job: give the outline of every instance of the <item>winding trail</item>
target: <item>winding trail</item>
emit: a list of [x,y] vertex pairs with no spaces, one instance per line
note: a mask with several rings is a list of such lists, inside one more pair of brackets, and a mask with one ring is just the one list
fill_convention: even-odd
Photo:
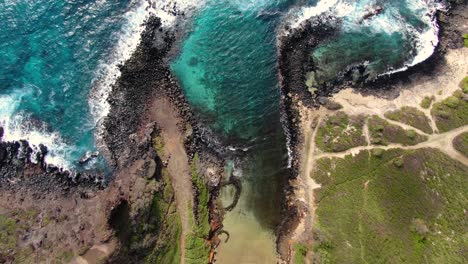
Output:
[[385,150],[397,148],[401,149],[410,150],[418,149],[423,148],[436,148],[440,150],[452,158],[459,161],[468,166],[468,158],[463,155],[454,149],[452,142],[455,137],[460,134],[464,132],[468,132],[468,125],[450,131],[445,133],[438,134],[428,135],[428,140],[412,146],[406,146],[399,144],[392,143],[386,146],[374,145],[363,146],[352,148],[348,150],[342,152],[330,153],[322,153],[314,155],[315,159],[326,158],[332,157],[343,158],[348,155],[353,155],[358,153],[364,150],[370,150],[376,148],[380,148]]

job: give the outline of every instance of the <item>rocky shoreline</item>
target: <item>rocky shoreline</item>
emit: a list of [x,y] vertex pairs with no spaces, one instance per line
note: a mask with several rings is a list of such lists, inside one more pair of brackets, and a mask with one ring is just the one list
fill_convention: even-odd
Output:
[[[318,109],[321,105],[330,108],[336,107],[328,98],[345,88],[354,87],[355,91],[364,94],[371,94],[379,97],[394,98],[400,93],[395,87],[401,84],[408,84],[418,77],[434,75],[445,63],[445,54],[448,49],[463,48],[462,32],[458,31],[458,22],[462,20],[467,8],[463,1],[449,1],[450,7],[446,13],[442,12],[437,12],[437,19],[440,27],[439,36],[440,41],[433,55],[427,60],[404,71],[381,77],[371,81],[351,81],[344,72],[340,77],[329,83],[325,83],[313,94],[308,91],[305,78],[306,72],[310,70],[309,54],[320,42],[333,37],[335,33],[334,29],[341,21],[333,17],[322,17],[306,21],[297,29],[284,28],[286,33],[278,38],[278,75],[282,97],[283,111],[287,117],[284,123],[286,132],[289,137],[289,142],[292,158],[292,173],[289,180],[294,180],[298,175],[302,160],[301,154],[304,142],[300,126],[301,122],[300,108],[305,107],[311,109]],[[289,190],[283,205],[285,209],[282,224],[278,233],[277,244],[279,253],[288,261],[291,247],[288,241],[307,209],[294,197],[294,186],[284,187]]]
[[[68,237],[83,237],[77,241],[71,241],[68,247],[76,250],[80,247],[91,248],[83,251],[83,258],[93,246],[108,247],[111,255],[105,254],[106,258],[136,262],[144,255],[141,251],[146,251],[163,242],[156,240],[152,240],[132,249],[125,249],[118,238],[119,232],[112,223],[114,218],[121,218],[121,209],[128,214],[136,229],[138,225],[151,224],[151,219],[147,219],[152,199],[147,199],[166,185],[161,177],[161,169],[166,166],[159,153],[154,152],[153,137],[160,132],[160,128],[150,113],[155,98],[166,98],[177,112],[182,122],[177,123],[180,133],[186,135],[183,144],[190,163],[197,152],[202,164],[216,168],[216,174],[205,173],[210,193],[209,208],[209,218],[211,229],[209,240],[215,240],[218,233],[222,232],[222,225],[216,200],[219,191],[223,164],[223,159],[206,144],[201,135],[201,126],[186,100],[181,89],[169,69],[168,61],[182,35],[176,27],[167,30],[161,27],[160,19],[152,15],[145,23],[145,29],[141,36],[141,41],[132,57],[120,67],[121,75],[114,86],[108,99],[111,109],[103,124],[104,128],[103,139],[105,146],[103,151],[113,172],[110,179],[99,171],[81,172],[70,172],[45,163],[44,158],[47,154],[47,148],[41,145],[36,157],[31,157],[33,152],[27,141],[13,142],[3,142],[0,135],[0,189],[8,204],[1,204],[7,208],[8,215],[19,208],[39,208],[39,214],[43,219],[52,205],[57,210],[64,211],[70,199],[75,203],[67,216],[84,223],[96,223],[86,227],[76,224],[79,230],[63,230],[62,233],[73,232]],[[148,185],[142,189],[141,179],[156,180],[156,187]],[[30,233],[43,233],[44,227],[31,227]],[[21,197],[38,199],[36,205],[23,201]],[[98,215],[91,216],[95,206],[102,208]],[[141,189],[141,197],[135,200],[135,193],[135,189]],[[166,197],[166,202],[170,205],[174,198]],[[100,229],[106,229],[105,234],[96,234]],[[197,192],[196,186],[192,186],[193,194]],[[30,239],[26,239],[21,243],[28,244]],[[7,257],[0,260],[9,261],[11,256]],[[52,233],[59,231],[49,231],[49,238]],[[89,204],[96,204],[88,209]],[[43,248],[37,244],[39,251]],[[49,206],[46,201],[51,201]]]

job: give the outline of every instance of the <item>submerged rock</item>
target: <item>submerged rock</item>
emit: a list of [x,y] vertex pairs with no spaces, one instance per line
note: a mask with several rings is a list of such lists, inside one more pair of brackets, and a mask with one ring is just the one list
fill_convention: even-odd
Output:
[[371,19],[371,18],[376,16],[383,12],[383,7],[379,5],[378,5],[373,8],[370,8],[368,12],[362,18],[359,23],[363,23],[366,20]]
[[93,159],[98,157],[99,156],[99,152],[98,151],[90,152],[92,151],[88,151],[79,159],[79,163],[82,165],[83,165],[87,163]]

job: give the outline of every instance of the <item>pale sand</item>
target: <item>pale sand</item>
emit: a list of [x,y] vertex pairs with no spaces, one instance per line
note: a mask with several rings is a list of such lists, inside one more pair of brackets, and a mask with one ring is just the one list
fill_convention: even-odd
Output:
[[411,84],[395,87],[401,90],[400,94],[396,99],[390,99],[380,98],[372,95],[368,96],[364,96],[354,91],[350,88],[341,91],[333,96],[333,100],[339,103],[343,106],[343,111],[350,115],[366,114],[367,115],[373,114],[382,115],[388,111],[395,110],[403,106],[413,106],[419,108],[428,114],[428,110],[422,109],[419,105],[425,96],[435,96],[437,102],[451,95],[455,90],[459,89],[459,84],[462,79],[468,75],[468,49],[464,48],[456,50],[450,50],[446,56],[447,64],[437,76],[429,76],[423,77],[419,80],[415,80]]

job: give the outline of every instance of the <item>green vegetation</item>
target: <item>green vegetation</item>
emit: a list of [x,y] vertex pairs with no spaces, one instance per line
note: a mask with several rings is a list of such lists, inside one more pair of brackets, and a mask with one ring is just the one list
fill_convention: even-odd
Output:
[[422,101],[421,100],[420,106],[425,109],[429,109],[432,103],[435,99],[435,97],[434,96],[428,97],[430,96],[425,96]]
[[74,255],[72,251],[66,250],[61,252],[56,256],[56,263],[67,263],[71,261]]
[[191,165],[191,175],[193,184],[196,192],[194,204],[194,208],[189,207],[189,211],[194,213],[189,215],[189,226],[191,227],[191,231],[186,235],[186,254],[185,259],[186,263],[201,264],[207,263],[210,247],[206,240],[210,232],[208,207],[209,197],[209,191],[202,177],[198,171],[197,165],[199,162],[199,157],[196,153]]
[[406,145],[415,145],[422,142],[427,140],[428,137],[417,133],[413,130],[406,130],[399,126],[391,124],[387,121],[375,115],[369,118],[368,125],[372,144],[381,145],[387,145],[391,143]]
[[385,113],[385,117],[391,120],[397,121],[411,126],[420,130],[428,134],[433,133],[432,129],[430,125],[430,121],[428,117],[421,111],[414,107],[403,106],[401,109]]
[[12,257],[17,244],[17,231],[18,227],[15,219],[4,215],[0,215],[0,256],[8,257]]
[[464,263],[468,256],[467,245],[467,229],[465,211],[468,204],[468,197],[466,197],[468,168],[435,149],[423,149],[411,151],[393,149],[386,151],[363,151],[354,156],[349,155],[344,158],[322,158],[317,161],[313,177],[322,187],[315,191],[317,207],[316,211],[317,223],[314,233],[314,263]]
[[160,157],[164,155],[164,143],[160,135],[157,136],[153,137],[153,146],[156,151]]
[[364,116],[356,116],[350,117],[343,112],[340,111],[335,114],[328,117],[324,121],[319,127],[316,138],[316,145],[322,150],[328,152],[340,152],[354,147],[366,145],[366,141],[363,135],[363,128],[365,120]]
[[294,264],[305,264],[306,262],[306,256],[309,250],[309,249],[306,245],[299,243],[297,243],[293,245],[295,253],[294,256]]
[[461,153],[466,157],[468,157],[468,132],[466,132],[462,133],[454,138],[453,143],[454,148]]
[[468,34],[464,34],[463,36],[464,42],[464,47],[468,47]]
[[462,91],[458,90],[451,96],[447,98],[441,102],[435,103],[431,111],[431,113],[435,119],[438,128],[440,132],[445,132],[468,124],[468,103]]
[[465,76],[461,82],[460,82],[459,86],[462,90],[464,93],[468,93],[468,76],[466,76],[466,78]]
[[169,179],[168,173],[166,168],[163,168],[162,173],[163,185],[163,189],[154,195],[150,210],[150,217],[154,220],[140,227],[140,232],[138,232],[131,238],[134,242],[144,240],[146,235],[158,237],[156,243],[152,251],[146,259],[146,263],[179,263],[181,258],[180,245],[180,240],[182,229],[181,222],[174,200],[174,191]]
[[[27,234],[31,228],[36,222],[39,214],[37,210],[33,209],[24,210],[22,209],[15,209],[15,210],[0,214],[0,263],[3,259],[7,263],[36,263],[36,258],[33,262],[32,257],[33,251],[30,246],[21,245],[18,239],[20,237]],[[55,258],[58,259],[64,257],[59,254]],[[71,260],[69,252],[66,260]],[[47,244],[47,240],[43,242]]]

